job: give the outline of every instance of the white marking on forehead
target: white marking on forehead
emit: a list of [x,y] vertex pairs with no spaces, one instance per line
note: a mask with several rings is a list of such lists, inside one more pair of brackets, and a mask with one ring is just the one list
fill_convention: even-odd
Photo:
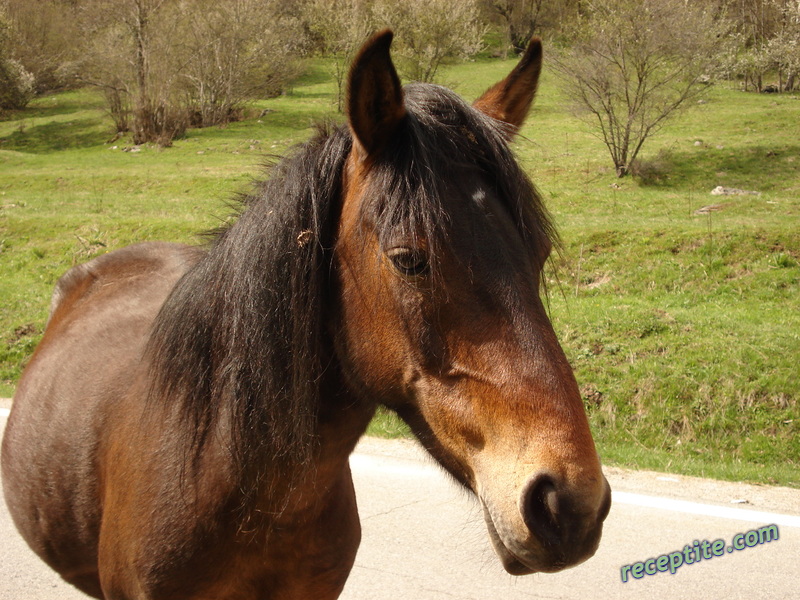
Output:
[[472,195],[472,199],[474,200],[476,204],[483,205],[486,200],[486,194],[485,190],[481,187],[480,187],[474,191]]

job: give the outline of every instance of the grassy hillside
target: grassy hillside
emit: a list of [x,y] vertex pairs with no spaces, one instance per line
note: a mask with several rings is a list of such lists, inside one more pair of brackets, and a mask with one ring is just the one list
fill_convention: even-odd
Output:
[[[565,246],[548,276],[550,314],[578,377],[602,457],[607,463],[800,486],[800,377],[800,129],[800,100],[792,97],[744,94],[720,85],[646,145],[638,179],[616,179],[604,147],[569,110],[555,80],[546,72],[533,114],[514,147],[553,211]],[[11,393],[21,367],[40,337],[53,284],[66,268],[107,250],[145,239],[193,240],[196,233],[216,225],[230,214],[225,202],[234,192],[245,190],[268,154],[280,153],[310,135],[313,121],[334,116],[333,89],[324,64],[319,63],[284,97],[258,103],[250,119],[223,129],[194,130],[171,148],[133,147],[124,139],[108,142],[113,130],[99,98],[87,90],[38,99],[27,109],[0,122],[0,395]],[[471,100],[514,64],[489,61],[453,66],[443,74],[444,81]],[[718,184],[760,193],[738,196],[711,196]],[[374,426],[390,434],[403,429],[387,417]]]

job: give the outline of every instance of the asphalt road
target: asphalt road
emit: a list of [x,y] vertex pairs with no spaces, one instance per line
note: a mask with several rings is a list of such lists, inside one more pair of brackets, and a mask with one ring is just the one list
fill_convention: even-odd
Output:
[[[597,555],[582,565],[558,574],[512,577],[503,571],[491,548],[479,508],[467,494],[455,486],[412,442],[365,439],[351,458],[363,527],[362,546],[342,597],[346,600],[453,600],[473,600],[651,598],[800,599],[800,490],[726,483],[662,474],[606,469],[615,498]],[[77,600],[86,598],[49,571],[28,549],[15,530],[3,503],[0,511],[0,600]],[[659,572],[622,582],[621,567],[681,550],[689,543],[723,539],[726,549],[735,539],[748,531],[775,523],[780,537],[769,543],[747,547],[695,564],[679,566],[674,574]],[[0,411],[0,428],[6,424]]]

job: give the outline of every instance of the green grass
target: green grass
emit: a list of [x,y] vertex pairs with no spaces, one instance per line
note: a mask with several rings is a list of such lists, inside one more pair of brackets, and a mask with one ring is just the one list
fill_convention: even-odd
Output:
[[[560,95],[542,95],[538,113],[525,133],[535,140],[521,152],[557,218],[566,248],[550,296],[552,318],[581,384],[598,446],[607,461],[620,465],[800,486],[800,382],[797,365],[800,352],[800,148],[796,138],[800,101],[786,97],[766,98],[720,87],[711,92],[707,102],[688,111],[651,141],[643,158],[645,178],[617,180],[601,145],[580,129],[560,126]],[[760,195],[712,196],[709,192],[718,185],[758,191]],[[534,122],[541,117],[552,136],[546,147]],[[714,203],[718,209],[701,215],[695,211]]]
[[[603,144],[571,113],[555,79],[545,71],[536,105],[514,148],[553,211],[565,247],[548,275],[550,315],[578,378],[601,455],[610,464],[800,487],[800,377],[800,164],[800,100],[787,96],[744,94],[723,85],[711,89],[704,103],[691,107],[645,146],[637,178],[617,180]],[[246,190],[268,154],[279,154],[310,135],[314,121],[334,117],[334,87],[325,62],[316,62],[286,96],[256,103],[248,120],[222,128],[191,131],[169,149],[144,146],[134,150],[126,139],[109,142],[114,130],[97,94],[84,90],[37,99],[29,108],[0,122],[0,395],[11,394],[22,367],[40,338],[53,283],[68,267],[110,249],[146,239],[188,240],[228,218],[227,201],[234,192]],[[483,60],[447,67],[442,80],[471,100],[510,69],[514,62]],[[381,411],[369,433],[388,436],[409,434],[389,412]],[[759,191],[760,195],[710,196],[717,185]],[[695,212],[708,205],[720,205],[703,215]]]

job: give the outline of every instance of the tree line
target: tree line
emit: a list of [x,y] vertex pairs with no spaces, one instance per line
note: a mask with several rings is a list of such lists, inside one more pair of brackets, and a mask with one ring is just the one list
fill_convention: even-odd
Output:
[[131,0],[0,0],[0,110],[23,108],[35,95],[87,84],[102,90],[118,131],[131,133],[134,143],[153,142],[167,146],[188,128],[221,124],[240,118],[248,100],[281,94],[301,72],[304,59],[319,55],[330,59],[341,108],[346,70],[354,53],[371,31],[390,26],[396,33],[394,52],[402,76],[409,80],[434,81],[444,60],[470,58],[482,52],[505,56],[522,50],[533,35],[544,36],[578,114],[588,118],[608,147],[619,176],[627,174],[644,141],[656,132],[670,115],[703,90],[703,84],[719,78],[739,80],[745,90],[791,91],[800,87],[800,0],[458,0]]
[[376,28],[390,26],[397,31],[399,59],[406,78],[427,81],[433,80],[442,61],[453,57],[466,58],[482,50],[486,27],[480,17],[479,0],[407,0],[295,0],[59,0],[0,0],[0,109],[21,109],[36,95],[70,87],[90,85],[102,90],[118,131],[131,132],[135,143],[152,142],[167,145],[189,127],[201,127],[237,120],[247,100],[273,96],[285,90],[302,70],[302,60],[313,55],[333,57],[341,96],[344,71],[352,53]]

